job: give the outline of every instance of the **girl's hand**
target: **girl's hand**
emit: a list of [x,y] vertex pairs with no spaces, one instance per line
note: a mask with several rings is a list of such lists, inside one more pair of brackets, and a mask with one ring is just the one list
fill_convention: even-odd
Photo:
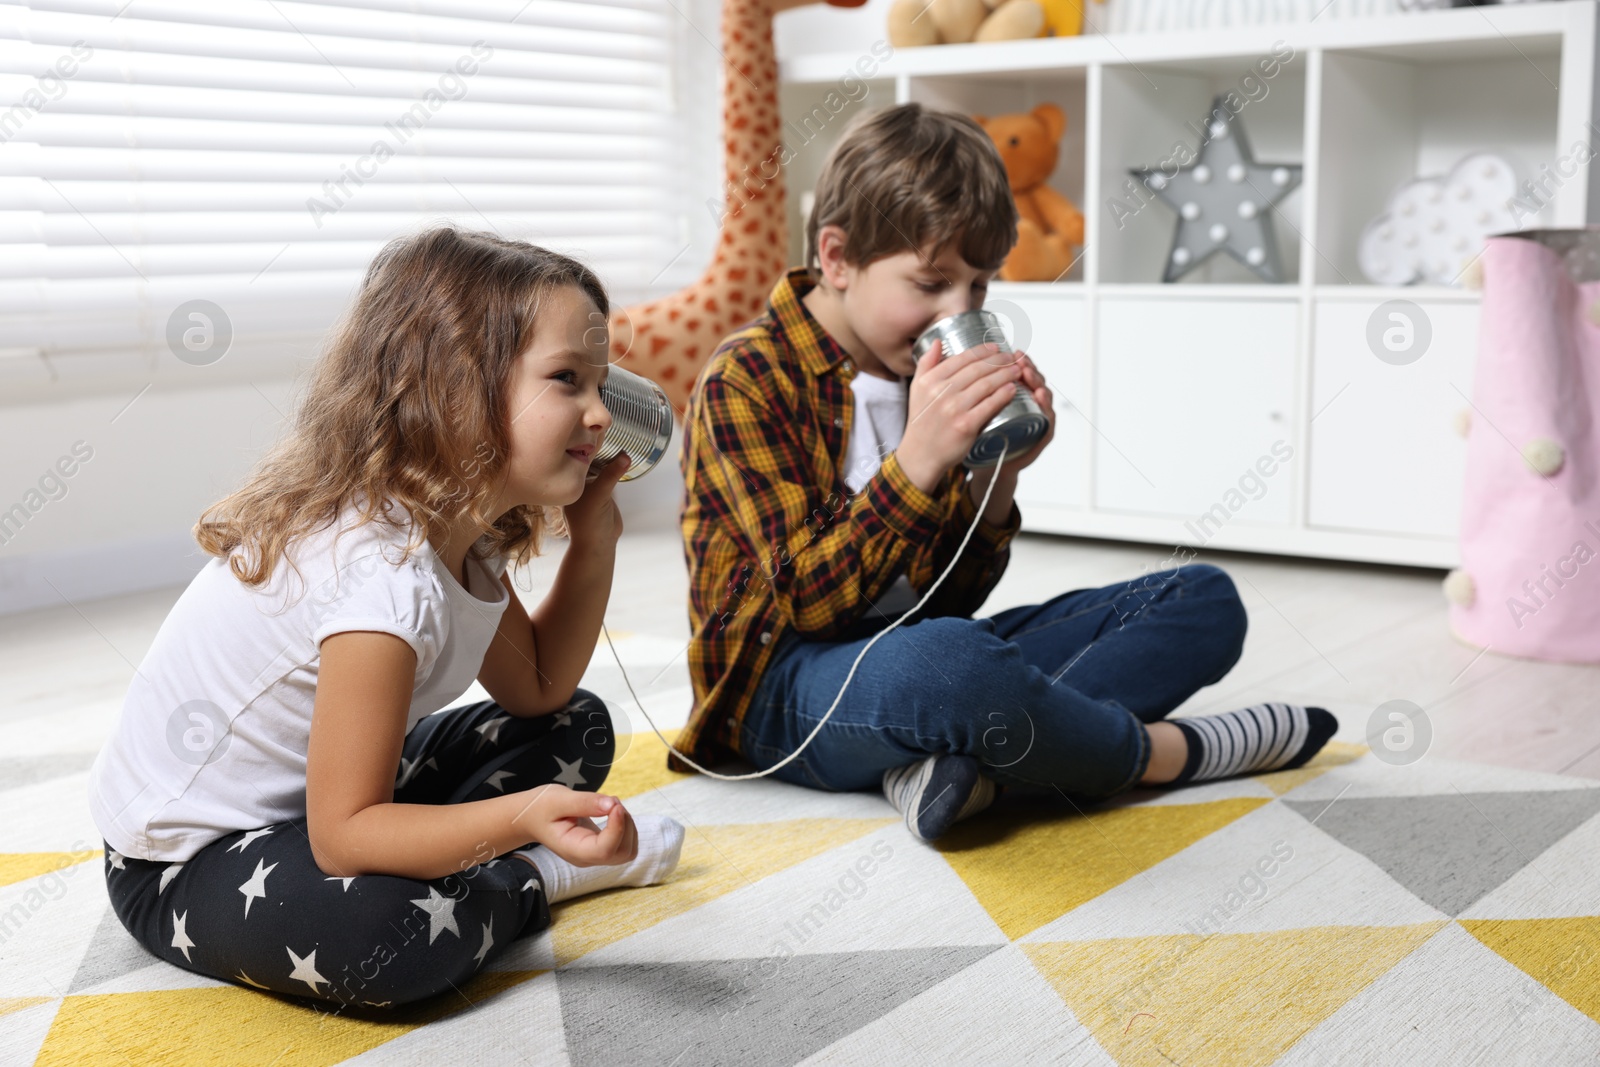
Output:
[[944,475],[967,454],[985,427],[1015,395],[1015,385],[1022,377],[1021,363],[1013,356],[999,353],[996,343],[981,344],[943,360],[941,342],[936,342],[917,363],[909,391],[907,427],[896,451],[903,469],[912,482],[925,492],[932,492]]
[[563,507],[563,513],[573,546],[600,546],[612,548],[620,536],[623,526],[622,517],[613,497],[613,489],[631,464],[631,457],[626,453],[621,453],[601,467],[576,501]]
[[[518,830],[572,864],[581,867],[622,864],[632,861],[638,853],[637,829],[632,818],[618,798],[607,795],[577,791],[555,783],[525,791],[528,802],[513,820]],[[607,825],[602,830],[592,819],[606,817]]]

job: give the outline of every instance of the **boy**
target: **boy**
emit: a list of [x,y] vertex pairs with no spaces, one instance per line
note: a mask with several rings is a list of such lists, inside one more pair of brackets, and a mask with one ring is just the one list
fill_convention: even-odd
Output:
[[[1192,565],[974,619],[1005,568],[1021,516],[1012,498],[1018,475],[1052,440],[1054,419],[1050,391],[1025,352],[1004,358],[989,344],[945,360],[937,349],[914,361],[911,343],[935,320],[982,305],[987,285],[1015,241],[1017,215],[997,148],[972,119],[908,104],[867,115],[847,131],[824,163],[807,229],[807,267],[790,270],[774,287],[766,313],[722,343],[699,377],[686,414],[682,459],[686,488],[681,521],[691,582],[691,672],[697,704],[677,745],[702,764],[735,754],[764,770],[794,753],[828,711],[863,647],[923,595],[954,558],[954,567],[926,605],[868,651],[829,720],[804,752],[775,772],[781,780],[831,791],[881,787],[915,836],[928,841],[992,801],[996,786],[1103,798],[1138,784],[1179,783],[1300,766],[1320,749],[1337,725],[1326,710],[1269,703],[1218,716],[1161,721],[1196,690],[1221,679],[1241,654],[1247,616],[1230,579],[1214,566]],[[960,460],[1020,382],[1034,394],[1053,429],[1032,450],[969,477]],[[967,546],[955,557],[987,490],[991,494]]]

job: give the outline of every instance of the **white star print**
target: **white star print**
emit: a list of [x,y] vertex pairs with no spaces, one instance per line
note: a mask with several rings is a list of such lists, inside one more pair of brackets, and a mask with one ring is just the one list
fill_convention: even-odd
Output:
[[304,958],[297,956],[291,949],[286,946],[286,950],[294,963],[294,967],[289,977],[306,982],[311,988],[314,993],[319,993],[317,983],[328,983],[326,979],[317,972],[315,965],[316,949],[314,949]]
[[382,1002],[378,1002],[364,1001],[363,1004],[374,1007],[390,1007],[393,1001],[387,1000]]
[[187,910],[181,917],[174,910],[173,915],[175,932],[171,947],[182,949],[187,961],[193,962],[188,949],[196,945],[188,936],[185,929],[187,914]]
[[480,967],[493,944],[492,932],[493,918],[491,914],[489,923],[483,926],[483,943],[474,958]]
[[347,891],[351,883],[355,880],[354,876],[342,878],[338,877],[325,877],[324,880],[331,881],[339,881],[343,882],[343,890]]
[[498,735],[501,728],[505,723],[510,721],[510,716],[500,716],[482,724],[475,728],[481,735],[480,740],[475,747],[474,751],[488,743],[498,744]]
[[531,888],[537,891],[543,888],[536,879],[531,879],[521,887],[525,891]]
[[270,829],[260,829],[247,832],[244,837],[225,851],[231,851],[238,850],[243,851],[245,847],[256,839],[273,833],[274,831]]
[[555,727],[566,727],[570,726],[572,721],[570,712],[563,710],[554,716],[553,723]]
[[164,869],[161,875],[158,890],[158,895],[163,892],[170,882],[183,867],[184,863],[178,863],[170,865]]
[[513,772],[502,770],[493,773],[487,780],[486,784],[503,793],[504,791],[503,781],[516,776]]
[[256,988],[270,991],[269,988],[251,979],[242,969],[236,977],[248,984]]
[[397,786],[403,787],[424,767],[431,767],[436,770],[438,769],[436,762],[431,756],[419,766],[415,761],[409,761],[401,757],[401,773],[397,782]]
[[264,861],[258,859],[256,870],[250,879],[238,888],[246,896],[245,913],[247,918],[253,898],[265,896],[265,878],[279,864],[263,867]]
[[577,759],[570,764],[558,757],[553,757],[561,768],[561,773],[555,776],[554,781],[574,788],[582,784],[586,784],[586,780],[581,773],[582,759]]
[[110,849],[107,854],[107,858],[112,867],[121,870],[126,870],[123,862],[125,857],[114,849]]
[[441,896],[434,887],[429,886],[429,897],[408,901],[430,913],[430,932],[429,945],[433,943],[441,931],[447,929],[459,938],[460,932],[453,915],[456,899]]

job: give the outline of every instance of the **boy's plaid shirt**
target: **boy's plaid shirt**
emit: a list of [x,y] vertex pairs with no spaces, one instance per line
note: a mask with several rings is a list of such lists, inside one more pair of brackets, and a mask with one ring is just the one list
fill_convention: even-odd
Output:
[[[853,361],[800,303],[814,284],[806,268],[790,270],[773,288],[765,313],[722,342],[698,378],[687,408],[680,463],[686,483],[680,524],[690,578],[690,668],[696,705],[675,745],[704,766],[737,754],[743,718],[778,640],[791,630],[806,640],[842,640],[861,635],[858,627],[901,570],[923,592],[948,564],[977,513],[962,466],[954,467],[929,496],[912,484],[892,451],[858,494],[850,495],[842,470],[855,410],[849,382],[858,373]],[[929,603],[906,623],[937,616],[971,617],[1000,579],[1022,517],[1014,502],[1003,529],[980,523],[957,565]],[[669,754],[669,768],[691,769]],[[873,653],[867,654],[861,669],[871,669]]]

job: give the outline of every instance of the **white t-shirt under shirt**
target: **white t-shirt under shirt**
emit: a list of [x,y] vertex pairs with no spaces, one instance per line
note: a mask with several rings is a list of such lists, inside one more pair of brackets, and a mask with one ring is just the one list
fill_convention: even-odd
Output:
[[125,697],[113,737],[97,756],[89,775],[90,813],[106,842],[122,854],[150,861],[181,862],[226,833],[304,817],[306,803],[306,755],[323,637],[346,630],[381,631],[403,638],[416,653],[415,681],[405,729],[459,698],[475,679],[511,595],[500,580],[508,562],[502,555],[464,563],[470,593],[425,540],[400,564],[409,531],[407,510],[394,501],[390,517],[351,529],[359,498],[331,526],[298,539],[287,551],[300,572],[280,558],[267,584],[251,588],[234,577],[225,559],[212,558],[190,583],[161,626]]
[[[844,468],[844,480],[852,494],[859,492],[878,470],[884,457],[899,446],[908,418],[908,383],[905,379],[888,380],[863,372],[855,375],[849,383],[854,399],[854,415]],[[902,572],[875,603],[876,609],[892,620],[914,605],[920,597]]]

